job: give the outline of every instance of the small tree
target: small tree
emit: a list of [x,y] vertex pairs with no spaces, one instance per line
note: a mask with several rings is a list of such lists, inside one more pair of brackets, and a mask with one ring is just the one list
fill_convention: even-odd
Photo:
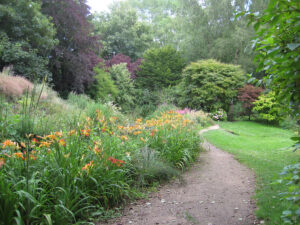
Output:
[[117,65],[113,65],[109,70],[110,75],[113,80],[119,91],[118,95],[116,96],[115,101],[117,105],[121,107],[123,111],[128,111],[133,110],[135,97],[134,98],[135,92],[133,82],[130,77],[131,76],[127,68],[125,63],[122,63]]
[[137,59],[136,62],[132,62],[131,58],[128,56],[122,54],[118,54],[114,56],[113,55],[112,59],[105,61],[106,67],[113,67],[111,66],[116,65],[122,63],[126,63],[127,68],[131,75],[131,78],[134,79],[136,78],[136,74],[139,69],[139,65],[141,64],[141,59]]
[[169,46],[166,46],[161,48],[152,48],[147,50],[144,55],[144,58],[140,66],[140,70],[137,73],[136,82],[138,87],[148,89],[152,91],[157,90],[161,90],[161,89],[169,86],[173,86],[179,83],[181,77],[181,73],[185,65],[183,59],[179,53],[173,48]]
[[209,60],[201,60],[190,64],[184,69],[182,82],[180,84],[181,96],[179,100],[180,105],[194,109],[202,109],[209,112],[214,112],[221,108],[225,110],[228,113],[230,106],[236,98],[238,91],[238,89],[242,87],[245,79],[244,72],[238,65],[226,64],[211,59]]
[[254,104],[253,110],[259,113],[259,118],[266,121],[270,122],[274,122],[276,123],[280,121],[282,119],[281,114],[281,106],[276,97],[276,96],[275,92],[272,91],[267,94],[259,96],[257,101],[256,101],[252,104]]
[[255,87],[252,85],[247,84],[242,88],[239,89],[238,98],[238,100],[242,102],[243,103],[243,107],[250,120],[251,119],[252,109],[254,106],[253,102],[255,102],[256,101],[263,90],[263,89],[259,87]]
[[96,75],[94,76],[95,80],[91,86],[89,87],[88,91],[87,91],[91,98],[96,99],[104,99],[108,97],[110,94],[113,99],[118,95],[118,90],[114,82],[111,78],[110,74],[103,69],[99,68],[101,67],[96,67],[95,66],[94,71]]

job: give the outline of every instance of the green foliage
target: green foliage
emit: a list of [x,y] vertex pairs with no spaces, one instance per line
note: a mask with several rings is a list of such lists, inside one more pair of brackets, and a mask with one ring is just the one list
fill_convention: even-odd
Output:
[[148,89],[152,91],[155,90],[160,90],[164,88],[178,84],[180,80],[180,75],[185,64],[179,52],[178,52],[173,48],[169,46],[166,46],[161,48],[154,48],[148,49],[145,53],[143,57],[144,58],[141,64],[137,73],[136,81],[137,87]]
[[295,143],[289,138],[295,135],[293,131],[287,130],[272,126],[263,124],[246,121],[231,122],[220,122],[221,129],[215,131],[211,131],[204,134],[205,138],[214,145],[232,154],[242,163],[254,170],[256,177],[256,194],[255,196],[257,207],[256,213],[257,217],[263,219],[267,225],[283,224],[282,217],[282,211],[286,210],[292,207],[291,201],[283,201],[282,197],[277,196],[279,193],[288,191],[288,187],[284,184],[277,184],[271,185],[278,177],[278,175],[286,165],[291,164],[299,163],[300,157],[298,153],[293,152],[291,146]]
[[55,31],[53,25],[46,16],[41,13],[41,6],[39,1],[23,0],[6,0],[1,1],[0,10],[0,71],[4,66],[13,65],[15,72],[28,78],[31,80],[36,79],[41,79],[46,76],[51,77],[47,67],[49,58],[48,57],[51,50],[58,41],[54,39]]
[[118,90],[118,94],[116,95],[115,100],[116,104],[121,107],[121,109],[125,112],[131,111],[132,110],[134,106],[135,96],[135,90],[133,82],[130,77],[131,77],[131,75],[126,66],[126,64],[122,63],[121,64],[113,65],[109,70],[110,75],[116,86]]
[[111,96],[113,100],[118,94],[118,90],[116,86],[111,78],[109,73],[105,71],[105,70],[95,66],[94,71],[96,75],[94,77],[95,81],[94,82],[89,88],[88,93],[93,99],[98,100],[104,100],[109,96]]
[[254,13],[249,13],[248,16],[257,33],[257,39],[253,41],[253,46],[255,47],[257,55],[256,55],[255,59],[258,64],[258,71],[265,71],[267,75],[264,80],[267,86],[276,92],[283,107],[292,109],[291,113],[298,119],[300,118],[300,110],[299,106],[300,98],[299,91],[300,93],[300,65],[299,61],[300,47],[300,25],[299,21],[300,5],[298,0],[292,0],[288,1],[282,0],[271,0],[266,10],[262,14]]
[[201,109],[210,112],[214,112],[221,108],[228,112],[229,106],[236,98],[239,88],[243,86],[245,78],[243,70],[239,66],[221,63],[214,60],[203,60],[201,61],[193,62],[186,67],[183,72],[183,79],[178,89],[181,91],[181,96],[179,100],[180,106],[187,107],[194,109]]
[[95,27],[95,33],[99,35],[101,38],[103,46],[102,55],[105,59],[111,59],[115,55],[121,53],[129,57],[135,61],[137,59],[141,57],[146,49],[149,48],[153,40],[151,31],[149,25],[143,22],[139,21],[136,11],[132,8],[128,7],[124,5],[115,4],[111,9],[110,13],[95,14],[93,19],[93,23]]
[[258,97],[258,100],[253,103],[254,105],[253,110],[259,113],[258,115],[259,119],[265,120],[265,121],[278,123],[282,118],[281,113],[282,115],[282,108],[280,104],[277,99],[275,92],[269,92],[268,94],[262,95]]
[[300,220],[300,165],[299,163],[297,164],[289,165],[284,168],[282,173],[281,174],[282,177],[278,182],[287,186],[287,191],[285,192],[280,193],[279,196],[283,198],[283,199],[291,202],[292,203],[291,207],[290,207],[284,211],[283,210],[282,216],[283,222],[286,224],[295,224],[293,225],[299,224]]

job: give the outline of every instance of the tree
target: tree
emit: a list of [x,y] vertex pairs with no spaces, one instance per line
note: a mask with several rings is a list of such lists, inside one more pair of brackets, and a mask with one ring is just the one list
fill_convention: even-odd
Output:
[[95,75],[94,77],[95,81],[91,84],[87,92],[91,97],[92,98],[97,100],[98,99],[102,100],[108,98],[106,97],[111,96],[114,101],[115,97],[119,94],[118,89],[114,83],[114,82],[111,77],[110,74],[100,67],[99,68],[98,66],[94,68]]
[[52,17],[57,31],[56,39],[59,39],[59,43],[51,53],[50,58],[50,69],[53,75],[54,89],[61,93],[62,96],[67,96],[68,92],[73,91],[81,94],[93,80],[94,73],[93,69],[100,61],[100,60],[95,53],[99,53],[100,45],[96,36],[91,35],[93,29],[92,25],[88,22],[88,18],[90,15],[89,9],[85,0],[43,0],[42,10],[46,14]]
[[31,80],[37,79],[41,79],[47,75],[51,79],[51,75],[47,67],[49,60],[49,53],[57,43],[55,39],[55,30],[53,25],[47,17],[41,13],[41,6],[40,1],[26,0],[2,0],[0,6],[0,71],[6,66],[12,65],[14,70],[17,74],[22,75]]
[[185,65],[184,61],[179,52],[178,52],[173,48],[169,46],[166,46],[161,48],[152,48],[147,50],[144,55],[139,71],[137,72],[136,83],[138,87],[143,88],[149,89],[151,91],[158,90],[169,86],[173,86],[179,83],[180,79],[181,72]]
[[259,96],[258,100],[253,103],[254,104],[253,111],[258,112],[259,114],[259,118],[266,121],[278,123],[282,118],[281,114],[282,114],[281,106],[276,97],[276,96],[275,92],[272,91],[264,95]]
[[184,69],[182,82],[180,84],[181,95],[179,102],[182,107],[188,107],[194,109],[201,109],[210,112],[214,112],[221,108],[228,113],[229,111],[229,107],[236,98],[239,88],[243,86],[245,80],[244,71],[238,66],[230,64],[226,64],[213,60],[202,60],[191,63]]
[[120,53],[130,57],[132,60],[136,60],[142,56],[145,50],[149,48],[151,44],[153,39],[151,33],[150,26],[143,22],[139,21],[135,10],[124,5],[120,4],[115,4],[112,8],[110,13],[105,13],[99,14],[94,16],[93,23],[95,27],[95,33],[100,36],[102,41],[103,47],[102,56],[106,59],[111,59],[115,55]]
[[253,104],[258,98],[263,91],[263,89],[262,88],[253,86],[253,85],[248,84],[241,88],[239,89],[238,96],[238,100],[243,103],[243,107],[245,110],[245,111],[249,118],[249,121],[251,118],[252,110],[254,106],[254,104]]
[[108,67],[113,67],[111,66],[123,63],[126,63],[127,68],[131,75],[131,79],[135,79],[136,78],[136,74],[139,69],[139,65],[141,64],[141,59],[137,59],[136,62],[132,62],[130,57],[122,54],[118,54],[114,56],[113,57],[113,58],[105,62],[107,68]]
[[111,77],[118,89],[118,94],[115,99],[115,103],[116,102],[118,106],[120,106],[122,110],[126,112],[131,111],[134,107],[135,95],[135,91],[133,82],[131,78],[129,77],[131,76],[127,68],[125,63],[122,63],[117,65],[113,65],[109,70]]
[[[257,34],[257,38],[252,42],[257,54],[255,59],[258,64],[258,71],[264,71],[267,75],[264,79],[266,86],[275,91],[286,110],[290,109],[293,116],[300,122],[300,64],[299,60],[300,50],[300,21],[299,17],[300,9],[300,4],[298,0],[271,0],[266,10],[262,14],[246,12],[248,17],[253,24]],[[241,15],[245,14],[244,11]]]

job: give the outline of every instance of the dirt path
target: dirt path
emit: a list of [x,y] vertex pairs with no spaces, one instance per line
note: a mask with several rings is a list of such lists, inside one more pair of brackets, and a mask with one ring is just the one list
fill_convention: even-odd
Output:
[[[255,182],[253,173],[244,166],[239,163],[229,154],[220,150],[205,141],[204,146],[206,151],[200,154],[200,158],[189,171],[183,175],[184,181],[184,185],[177,181],[173,182],[162,187],[157,193],[153,193],[151,197],[147,200],[143,200],[133,203],[125,209],[123,217],[111,221],[107,224],[124,225],[128,224],[141,225],[161,225],[165,224],[172,225],[187,225],[191,224],[208,225],[246,225],[255,224],[255,217],[253,216],[254,206],[251,197],[254,193]],[[209,130],[218,129],[218,126],[213,126],[200,132],[200,134]]]

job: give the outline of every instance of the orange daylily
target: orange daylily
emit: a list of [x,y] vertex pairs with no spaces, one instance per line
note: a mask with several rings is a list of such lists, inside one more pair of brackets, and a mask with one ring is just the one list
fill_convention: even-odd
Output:
[[66,144],[65,139],[61,139],[57,142],[62,146],[66,146]]
[[10,140],[6,140],[2,143],[4,145],[2,146],[3,150],[6,146],[8,147],[12,146],[16,146],[15,142],[13,142]]
[[5,159],[4,158],[0,158],[0,168],[5,165]]

